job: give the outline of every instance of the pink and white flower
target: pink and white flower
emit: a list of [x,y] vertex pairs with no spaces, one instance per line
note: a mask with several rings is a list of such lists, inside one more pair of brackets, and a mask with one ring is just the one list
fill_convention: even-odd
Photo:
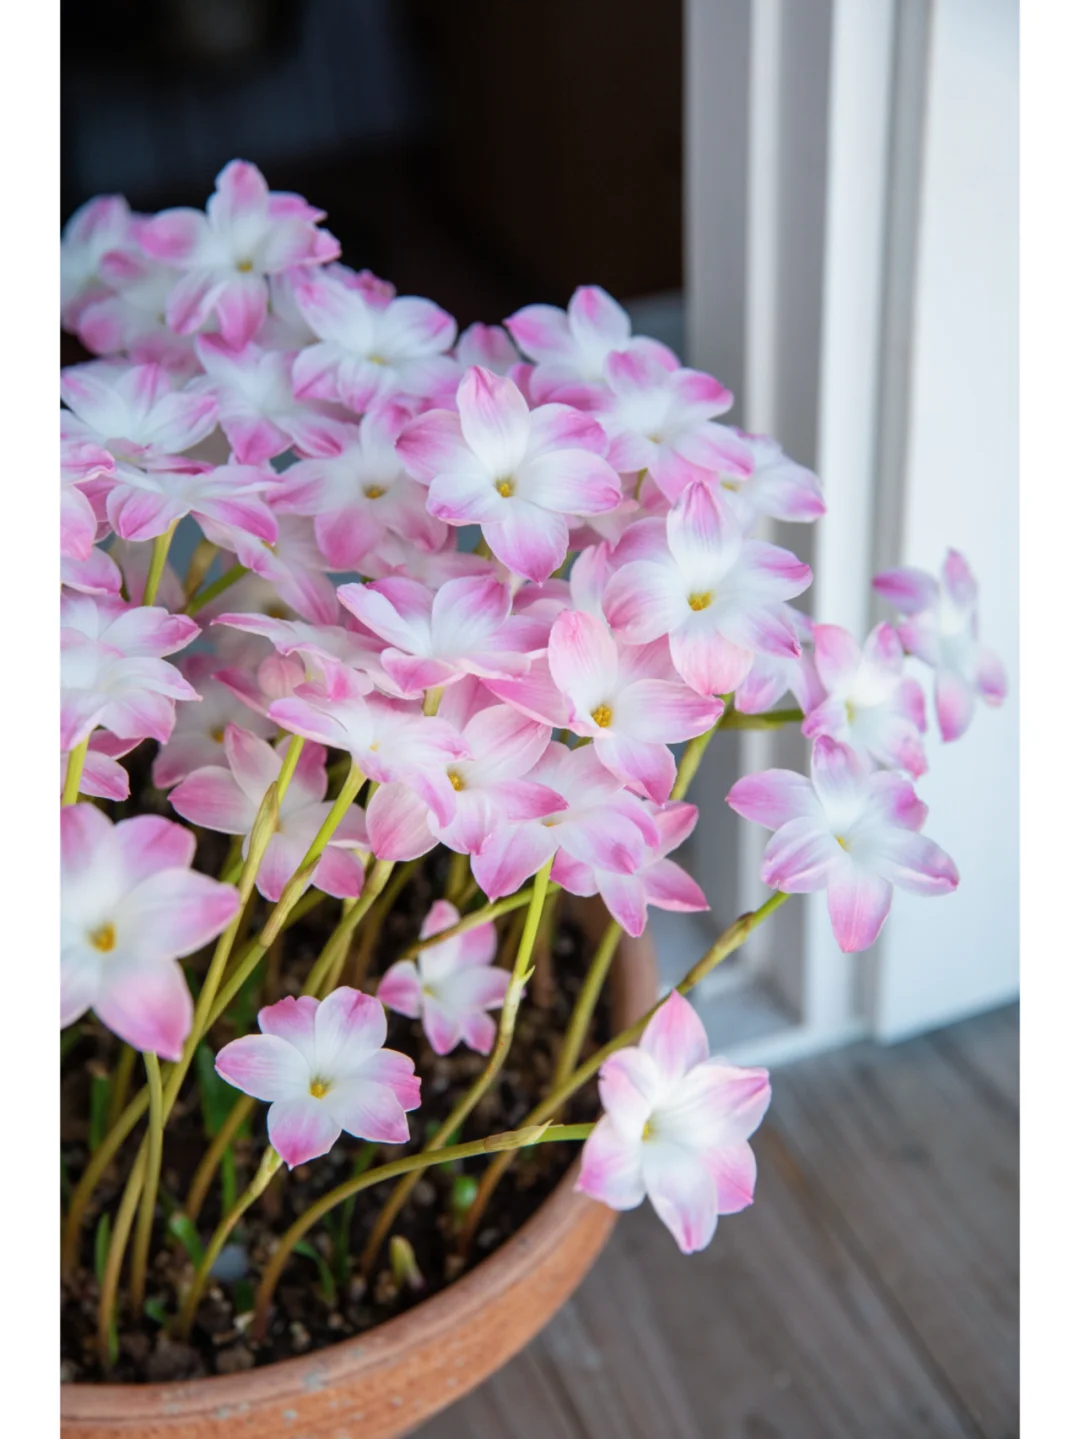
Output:
[[733,394],[710,375],[689,369],[670,369],[650,353],[631,350],[610,354],[604,371],[610,395],[596,413],[611,441],[607,459],[621,473],[647,474],[672,504],[693,479],[708,479],[719,471],[748,477],[754,464],[748,447],[736,432],[714,422],[733,404]]
[[106,497],[106,508],[111,525],[123,539],[142,542],[163,534],[188,513],[194,517],[208,540],[229,552],[250,545],[273,545],[278,537],[278,521],[264,498],[274,491],[279,481],[272,471],[251,465],[229,464],[214,468],[192,464],[184,470],[154,471],[126,471],[113,482]]
[[[509,981],[509,972],[493,965],[497,946],[496,926],[490,922],[421,949],[416,961],[405,960],[394,963],[382,978],[375,995],[388,1008],[407,1017],[421,1019],[424,1032],[436,1054],[445,1056],[461,1042],[482,1055],[490,1052],[496,1036],[496,1024],[488,1012],[501,1007]],[[446,900],[437,900],[425,917],[420,934],[421,940],[429,938],[458,923],[460,912]]]
[[318,1002],[314,997],[286,998],[261,1010],[257,1018],[261,1033],[234,1040],[218,1052],[214,1065],[223,1079],[250,1096],[269,1103],[268,1140],[290,1169],[327,1153],[343,1132],[376,1143],[406,1143],[410,1137],[407,1112],[420,1107],[420,1081],[408,1056],[384,1048],[387,1030],[385,1012],[378,1000],[343,985]]
[[891,770],[872,770],[850,746],[824,736],[813,741],[810,778],[777,768],[738,780],[726,799],[737,814],[776,831],[763,853],[762,881],[789,894],[827,891],[829,914],[838,944],[845,953],[864,950],[875,941],[889,912],[894,886],[921,895],[948,894],[960,882],[954,863],[943,850],[919,833],[928,813],[909,782]]
[[783,609],[790,620],[799,640],[802,652],[799,656],[762,654],[755,655],[751,669],[734,694],[734,709],[747,714],[761,714],[773,709],[787,692],[792,694],[803,713],[807,714],[825,698],[825,691],[814,665],[812,649],[813,627],[807,616],[790,605],[784,605]]
[[[328,564],[318,544],[311,519],[280,513],[275,509],[276,539],[269,542],[256,537],[252,531],[245,533],[237,531],[234,537],[238,559],[275,589],[280,602],[297,612],[304,619],[316,625],[334,624],[340,619],[340,611],[334,586],[327,574]],[[276,501],[277,490],[271,493]]]
[[[117,761],[134,749],[138,741],[130,739],[122,740],[105,730],[95,730],[90,736],[84,759],[79,789],[81,795],[118,801],[128,798],[130,791],[129,772]],[[60,758],[60,789],[62,793],[70,756],[68,752],[62,752]]]
[[324,683],[301,685],[291,697],[275,701],[269,708],[270,718],[289,731],[349,752],[360,771],[381,785],[401,780],[421,785],[442,819],[448,821],[452,812],[452,793],[447,803],[443,794],[451,788],[444,780],[447,764],[469,753],[459,734],[446,721],[419,713],[414,706],[371,693],[371,680],[355,671],[326,660]]
[[604,399],[605,363],[612,352],[630,352],[651,357],[670,370],[678,369],[678,359],[665,345],[645,337],[632,338],[630,316],[606,291],[597,286],[582,286],[575,291],[565,312],[547,304],[528,305],[507,319],[504,323],[523,353],[537,364],[530,381],[531,392],[539,404],[555,399],[590,408]]
[[177,378],[190,379],[201,371],[192,338],[176,334],[167,324],[165,316],[167,301],[178,279],[176,270],[160,263],[136,248],[111,250],[100,260],[99,275],[108,288],[88,297],[79,312],[76,329],[81,342],[93,353],[102,356],[125,356],[130,362],[159,364]]
[[709,1054],[705,1028],[690,1003],[674,990],[651,1018],[638,1046],[626,1047],[609,1056],[600,1070],[599,1085],[604,1114],[584,1146],[577,1189],[618,1211],[637,1207],[646,1196],[685,1254],[705,1249],[715,1233],[718,1216],[737,1213],[753,1202],[757,1168],[748,1140],[760,1124],[772,1096],[766,1069],[740,1068]]
[[746,533],[750,535],[763,517],[792,522],[811,523],[826,513],[826,507],[819,477],[784,454],[779,443],[771,437],[737,432],[745,453],[750,458],[750,470],[742,470],[720,465],[720,482]]
[[271,739],[276,732],[276,726],[263,716],[252,712],[214,673],[223,664],[217,656],[198,652],[180,664],[181,672],[202,697],[200,705],[181,707],[170,738],[161,748],[154,761],[152,775],[154,786],[169,790],[196,770],[209,766],[228,766],[224,745],[226,728],[230,724],[240,725],[262,739]]
[[[218,407],[213,396],[186,387],[176,388],[170,374],[159,364],[124,365],[114,361],[94,361],[66,368],[61,373],[61,399],[72,413],[63,419],[63,435],[68,444],[81,441],[85,446],[81,467],[74,453],[67,451],[70,479],[95,482],[106,489],[113,480],[137,487],[146,482],[147,471],[163,474],[204,468],[196,462],[180,458],[214,430]],[[100,449],[114,457],[110,475],[100,476]]]
[[434,591],[410,578],[394,577],[363,584],[347,584],[338,588],[338,599],[365,627],[386,642],[378,661],[404,696],[415,696],[428,688],[450,685],[468,674],[499,678],[522,674],[529,670],[529,652],[543,647],[546,637],[543,627],[511,612],[511,591],[492,575],[451,579]]
[[552,870],[552,878],[570,893],[584,897],[600,894],[609,911],[627,933],[636,937],[645,931],[648,905],[676,912],[701,912],[710,907],[699,885],[668,855],[686,840],[696,824],[698,813],[696,806],[682,801],[670,801],[663,804],[645,803],[642,807],[654,824],[658,839],[650,854],[634,873],[628,874],[613,871],[572,858],[564,849],[557,854]]
[[924,695],[918,681],[904,675],[904,651],[898,634],[890,624],[880,624],[873,630],[861,652],[853,636],[840,626],[814,625],[814,662],[825,691],[823,699],[806,716],[802,729],[810,739],[824,734],[848,744],[862,756],[885,767],[905,770],[917,779],[927,770],[922,736],[926,728]]
[[[374,851],[382,858],[411,858],[431,847],[435,838],[459,853],[477,854],[500,826],[549,816],[567,807],[567,801],[550,787],[526,777],[541,759],[551,739],[550,726],[498,702],[472,678],[446,692],[440,707],[440,717],[450,723],[459,735],[467,754],[446,765],[445,778],[431,773],[421,791],[403,785],[380,788],[369,805],[369,825]],[[432,789],[439,795],[438,814],[432,812]]]
[[[276,749],[249,731],[229,722],[225,728],[223,748],[226,767],[211,765],[188,774],[168,797],[176,812],[191,823],[222,833],[245,836],[242,851],[246,857],[257,814],[269,787],[278,780],[287,743],[282,740]],[[263,897],[276,903],[333,807],[325,797],[327,786],[326,753],[322,746],[309,744],[303,747],[294,773],[280,801],[278,823],[259,868],[256,885]],[[357,851],[368,848],[363,811],[352,805],[339,822],[311,877],[314,886],[338,898],[356,898],[364,887],[364,863]]]
[[674,668],[699,695],[720,694],[735,690],[749,674],[756,652],[797,658],[801,650],[796,632],[783,604],[809,587],[812,571],[787,550],[759,541],[746,539],[730,506],[704,482],[695,481],[685,490],[665,521],[646,520],[629,530],[614,554],[618,567],[605,590],[604,610],[615,634],[629,644],[644,644],[667,634]]
[[565,560],[569,539],[568,516],[601,514],[622,502],[620,479],[603,457],[607,440],[597,422],[565,405],[545,405],[532,412],[514,382],[474,366],[463,379],[457,393],[458,413],[434,409],[407,424],[396,445],[409,473],[429,486],[428,511],[455,526],[478,523],[493,554],[516,574],[542,583]]
[[935,705],[942,738],[947,742],[960,738],[971,724],[977,696],[993,708],[1002,705],[1007,691],[1007,679],[999,657],[979,639],[976,582],[963,555],[950,548],[944,561],[940,583],[922,569],[904,568],[879,574],[873,581],[875,590],[907,617],[897,628],[905,649],[935,670]]
[[69,1025],[91,1008],[108,1028],[133,1047],[176,1062],[191,1028],[193,1009],[189,990],[177,958],[194,953],[224,930],[239,909],[238,891],[190,869],[196,838],[182,826],[154,815],[141,815],[115,825],[92,804],[75,804],[61,810],[61,1026]]
[[231,446],[235,461],[242,465],[260,465],[294,447],[305,454],[333,453],[336,424],[326,406],[298,400],[293,393],[291,371],[293,355],[261,347],[252,341],[237,351],[218,334],[197,337],[194,346],[208,378],[202,383],[217,401],[219,423]]
[[162,656],[184,647],[198,632],[198,626],[186,616],[175,616],[157,607],[131,607],[116,599],[65,591],[61,604],[61,750],[71,751],[99,724],[122,739],[136,741],[150,736],[163,742],[170,736],[175,717],[174,702],[178,699],[198,700],[198,692]]
[[318,266],[336,258],[341,249],[334,237],[316,225],[325,216],[294,194],[269,191],[265,179],[255,166],[235,159],[221,171],[204,213],[190,208],[169,209],[134,224],[136,238],[149,255],[183,272],[169,295],[166,311],[169,326],[182,336],[196,332],[215,314],[226,342],[238,350],[252,339],[267,315],[267,277],[297,266]]
[[367,412],[356,426],[339,426],[317,457],[301,460],[285,472],[276,504],[280,513],[314,516],[315,535],[323,555],[336,570],[357,568],[384,540],[388,533],[399,536],[426,553],[439,549],[448,535],[447,526],[426,511],[426,490],[408,474],[394,446],[411,413],[403,406],[385,401]]
[[65,224],[61,240],[60,264],[61,278],[61,318],[65,327],[74,330],[87,303],[106,290],[100,271],[101,263],[105,256],[129,243],[132,219],[127,201],[120,195],[105,195],[92,198],[76,210]]
[[384,304],[375,304],[359,289],[326,272],[310,275],[294,285],[293,293],[297,306],[319,341],[299,352],[293,365],[293,385],[299,398],[338,401],[360,414],[380,400],[401,396],[419,398],[440,387],[457,368],[448,354],[457,333],[453,318],[429,300],[413,297],[397,297]]
[[563,850],[571,859],[595,869],[630,875],[638,871],[660,843],[657,827],[641,801],[632,796],[601,762],[592,745],[571,749],[553,741],[526,778],[555,792],[565,803],[559,810],[516,821],[500,821],[473,859],[472,872],[489,900],[513,893],[548,860]]

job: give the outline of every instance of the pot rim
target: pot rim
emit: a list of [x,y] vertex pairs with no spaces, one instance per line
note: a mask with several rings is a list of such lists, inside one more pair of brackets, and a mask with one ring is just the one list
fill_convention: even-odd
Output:
[[127,1421],[144,1416],[148,1420],[230,1408],[243,1410],[257,1400],[261,1405],[333,1387],[340,1379],[394,1364],[397,1354],[420,1345],[448,1328],[467,1324],[474,1313],[490,1304],[493,1297],[524,1279],[545,1252],[562,1243],[563,1236],[602,1205],[574,1191],[581,1160],[576,1157],[555,1188],[530,1218],[488,1257],[427,1300],[367,1331],[305,1354],[289,1357],[239,1373],[153,1383],[100,1384],[80,1383],[61,1385],[61,1409],[64,1420],[102,1421],[122,1410]]

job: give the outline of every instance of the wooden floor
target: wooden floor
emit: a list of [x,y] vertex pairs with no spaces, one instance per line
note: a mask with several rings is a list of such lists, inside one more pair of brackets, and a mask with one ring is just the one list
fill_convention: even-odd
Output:
[[647,1205],[621,1219],[613,1240],[582,1288],[534,1343],[484,1386],[420,1430],[421,1439],[900,1439],[909,1436],[1003,1439],[1018,1433],[1018,1013],[1013,1006],[891,1049],[860,1045],[777,1072],[771,1111],[757,1139],[758,1199],[750,1211],[724,1221],[706,1253],[684,1259]]

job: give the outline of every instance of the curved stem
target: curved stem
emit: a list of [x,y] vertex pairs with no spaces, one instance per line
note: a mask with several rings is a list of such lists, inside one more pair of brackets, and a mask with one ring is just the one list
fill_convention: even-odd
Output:
[[304,737],[295,734],[290,737],[289,742],[276,783],[278,804],[283,800],[288,786],[295,772],[299,758],[304,746]]
[[[466,915],[455,924],[428,937],[417,941],[402,952],[397,958],[402,959],[415,958],[421,951],[431,945],[443,942],[447,939],[466,932],[525,906],[531,903],[533,890],[529,887],[498,901],[486,905]],[[553,883],[548,883],[545,896],[558,892],[559,886]]]
[[[484,1068],[425,1147],[425,1153],[441,1149],[467,1118],[498,1076],[510,1048],[517,1014],[530,971],[529,966],[547,891],[553,859],[549,859],[533,880],[525,924],[500,1013],[496,1040]],[[407,1173],[397,1185],[377,1219],[361,1256],[360,1269],[362,1275],[369,1276],[385,1238],[419,1178],[419,1171]]]
[[68,1280],[73,1273],[78,1255],[79,1236],[89,1203],[103,1175],[123,1143],[148,1107],[149,1101],[148,1089],[144,1087],[129,1102],[100,1145],[91,1155],[84,1171],[72,1192],[64,1228],[61,1255],[61,1276]]
[[215,1174],[227,1149],[255,1108],[257,1100],[242,1094],[236,1101],[226,1119],[212,1139],[197,1168],[189,1189],[184,1208],[188,1218],[195,1222],[198,1218]]
[[607,927],[588,969],[568,1024],[553,1076],[553,1085],[557,1087],[567,1080],[575,1067],[586,1037],[599,996],[615,955],[623,930],[613,919]]
[[[643,1017],[608,1041],[571,1075],[552,1089],[551,1093],[526,1116],[525,1124],[540,1123],[556,1115],[570,1097],[596,1074],[610,1054],[636,1042],[663,1001],[659,999]],[[679,992],[685,995],[699,983],[721,962],[744,943],[753,931],[789,898],[785,892],[775,891],[758,909],[742,916],[726,929],[676,986]],[[502,1176],[512,1161],[513,1155],[502,1155],[489,1165],[480,1181],[477,1194],[464,1220],[459,1238],[460,1252],[467,1250],[489,1201]]]
[[349,982],[355,988],[360,988],[366,978],[377,938],[385,920],[399,896],[420,866],[420,859],[415,859],[399,866],[372,909],[368,923],[364,926],[354,955]]
[[139,1201],[146,1165],[146,1147],[143,1146],[137,1155],[117,1213],[100,1288],[98,1311],[97,1340],[100,1360],[104,1368],[110,1367],[110,1330],[116,1302],[124,1254]]
[[67,806],[75,803],[78,798],[81,779],[89,742],[89,735],[69,752],[62,795],[62,805]]
[[247,573],[247,567],[237,563],[188,601],[185,611],[188,615],[193,615],[217,597]]
[[308,976],[302,992],[306,995],[325,996],[337,986],[348,954],[350,941],[356,928],[382,892],[394,868],[394,861],[378,860],[367,877],[363,891],[352,907],[342,917]]
[[141,1311],[145,1296],[145,1285],[162,1156],[164,1119],[163,1094],[160,1065],[156,1054],[147,1051],[144,1055],[149,1096],[149,1116],[147,1136],[147,1163],[136,1229],[131,1272],[131,1291],[133,1308],[137,1313]]
[[155,602],[171,544],[178,523],[175,519],[165,532],[154,539],[151,559],[142,601],[143,606],[152,606]]
[[355,1176],[324,1195],[301,1214],[281,1239],[269,1261],[258,1290],[251,1333],[255,1340],[261,1340],[265,1335],[269,1317],[269,1308],[280,1275],[294,1248],[314,1224],[339,1204],[363,1190],[388,1179],[421,1171],[434,1162],[453,1162],[487,1154],[547,1142],[580,1141],[586,1140],[595,1126],[589,1123],[573,1125],[541,1125],[525,1127],[442,1149],[437,1153],[427,1150],[401,1158]]
[[213,1266],[233,1229],[246,1211],[264,1191],[282,1163],[281,1157],[269,1146],[264,1152],[256,1173],[248,1187],[219,1223],[205,1250],[190,1287],[185,1295],[178,1323],[178,1336],[182,1342],[187,1343],[198,1304]]
[[116,1123],[124,1109],[138,1052],[131,1045],[123,1044],[112,1078],[107,1121],[110,1128]]

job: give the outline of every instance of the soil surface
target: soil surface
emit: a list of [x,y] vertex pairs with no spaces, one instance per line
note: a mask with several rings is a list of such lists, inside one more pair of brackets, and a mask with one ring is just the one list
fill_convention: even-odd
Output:
[[[392,1230],[412,1248],[400,1247],[395,1273],[385,1248],[369,1286],[358,1276],[359,1253],[394,1180],[364,1191],[312,1229],[305,1252],[294,1253],[280,1280],[270,1333],[260,1346],[248,1338],[254,1290],[275,1240],[313,1200],[364,1167],[419,1149],[483,1067],[484,1058],[461,1046],[445,1058],[435,1056],[416,1022],[388,1012],[388,1045],[414,1057],[422,1083],[422,1107],[409,1116],[413,1139],[409,1146],[369,1146],[344,1134],[328,1155],[288,1173],[283,1168],[233,1232],[200,1305],[190,1343],[180,1344],[169,1332],[180,1294],[193,1273],[193,1234],[177,1238],[165,1225],[172,1212],[180,1211],[210,1133],[240,1095],[212,1075],[212,1053],[237,1034],[251,1032],[258,1007],[299,989],[340,912],[340,903],[328,897],[292,928],[259,969],[257,983],[217,1025],[200,1073],[195,1065],[166,1130],[161,1191],[145,1311],[132,1313],[125,1282],[121,1290],[112,1367],[104,1370],[96,1353],[98,1277],[111,1222],[144,1126],[138,1125],[99,1187],[83,1230],[79,1269],[62,1291],[62,1381],[142,1382],[231,1373],[320,1348],[366,1331],[439,1291],[515,1233],[557,1185],[581,1146],[548,1144],[521,1152],[495,1193],[468,1256],[458,1254],[458,1224],[487,1158],[426,1169]],[[462,1141],[517,1127],[543,1093],[585,968],[585,940],[572,920],[556,916],[519,1016],[512,1051],[499,1081],[481,1101],[457,1138]],[[66,1033],[62,1077],[62,1182],[66,1199],[102,1131],[108,1098],[107,1076],[114,1073],[122,1046],[89,1015]],[[381,926],[360,987],[372,993],[380,975],[415,938],[430,903],[444,892],[447,855],[438,850],[421,863]],[[266,1145],[265,1106],[260,1104],[232,1148],[232,1175],[214,1182],[198,1219],[197,1236],[205,1245],[230,1198],[222,1184],[242,1193]],[[200,835],[198,865],[217,873],[226,852],[222,836]],[[583,1087],[562,1118],[576,1123],[596,1116],[595,1086]],[[501,921],[499,963],[509,964],[521,913]],[[364,958],[355,941],[343,982],[355,983]],[[601,1009],[590,1047],[606,1035],[606,1011]],[[163,807],[152,790],[140,797],[139,810]],[[196,978],[210,958],[206,951],[188,962]],[[137,1065],[132,1086],[144,1078]],[[108,806],[118,819],[123,807]]]

